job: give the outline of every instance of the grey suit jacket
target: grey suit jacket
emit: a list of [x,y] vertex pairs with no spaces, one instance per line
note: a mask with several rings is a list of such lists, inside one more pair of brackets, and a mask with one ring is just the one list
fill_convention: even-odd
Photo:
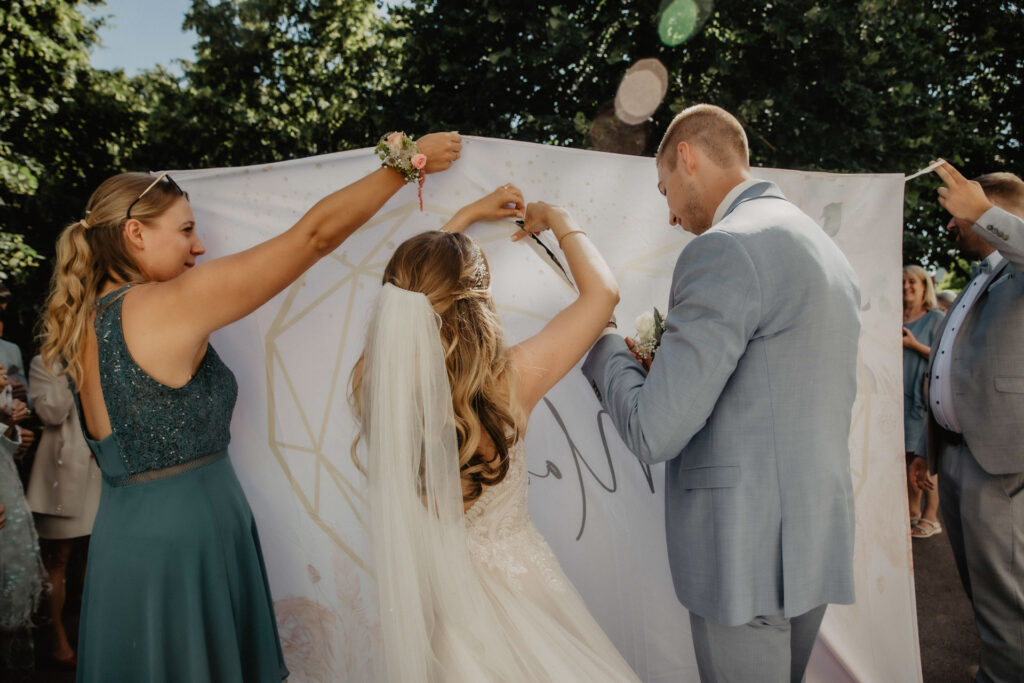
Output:
[[[975,301],[957,334],[952,351],[951,377],[956,415],[971,453],[989,474],[998,475],[1024,472],[1024,220],[995,206],[980,217],[972,229],[1001,253],[1006,259],[992,275],[986,288]],[[929,409],[926,448],[919,448],[918,453],[927,455],[932,472],[937,472],[939,455],[948,435],[937,423]],[[948,315],[936,339],[941,339],[948,326]],[[960,304],[963,293],[951,305],[950,311]],[[930,366],[928,377],[935,375]]]
[[648,375],[615,335],[604,336],[595,346],[582,367],[625,443],[645,463],[667,461],[665,507],[669,561],[678,598],[690,611],[724,625],[740,625],[761,614],[796,616],[824,603],[851,603],[854,598],[853,560],[854,522],[848,440],[856,383],[857,347],[860,327],[858,283],[846,258],[815,222],[784,198],[773,182],[753,184],[734,201],[723,220],[685,246],[674,269],[665,335]]

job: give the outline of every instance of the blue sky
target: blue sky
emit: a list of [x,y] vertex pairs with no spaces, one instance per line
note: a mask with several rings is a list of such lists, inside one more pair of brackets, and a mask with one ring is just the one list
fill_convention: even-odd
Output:
[[174,59],[191,59],[196,35],[193,31],[185,32],[182,28],[185,14],[191,5],[191,0],[106,0],[106,6],[93,11],[86,10],[86,16],[108,16],[108,25],[99,33],[103,46],[94,49],[91,62],[94,67],[104,69],[123,68],[130,76],[161,63],[174,73],[181,74],[180,69],[172,63]]

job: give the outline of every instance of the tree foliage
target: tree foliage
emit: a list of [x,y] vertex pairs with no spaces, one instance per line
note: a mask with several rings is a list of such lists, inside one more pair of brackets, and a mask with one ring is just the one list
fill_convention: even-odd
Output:
[[[76,3],[63,0],[15,0],[0,7],[0,210],[0,231],[6,233],[4,250],[0,252],[0,270],[26,282],[25,288],[36,294],[45,291],[48,272],[33,273],[35,248],[45,256],[52,254],[55,237],[68,221],[79,216],[89,192],[104,178],[120,168],[133,149],[146,108],[123,73],[100,71],[89,66],[89,55],[102,22],[85,19]],[[18,297],[18,316],[30,323],[37,297]],[[88,6],[99,4],[95,0],[83,3]]]
[[382,21],[372,0],[249,0],[217,3],[195,0],[184,24],[198,34],[195,60],[183,63],[184,76],[180,85],[166,82],[151,84],[150,94],[158,104],[149,123],[149,143],[139,156],[151,167],[201,167],[263,163],[367,145],[377,129],[371,118],[372,96],[388,79],[381,27]]
[[[943,155],[971,175],[993,170],[1022,171],[1021,130],[1024,17],[1016,1],[918,0],[793,0],[753,3],[742,0],[698,0],[711,9],[700,32],[680,47],[668,47],[658,40],[659,0],[407,0],[378,7],[370,0],[194,0],[184,24],[198,33],[194,59],[183,61],[181,78],[159,67],[129,79],[123,72],[95,70],[87,62],[101,22],[84,19],[79,9],[100,0],[13,0],[0,9],[0,230],[21,234],[46,257],[60,228],[79,216],[89,191],[103,178],[118,171],[253,164],[373,144],[381,133],[398,128],[419,133],[436,129],[578,147],[603,146],[616,135],[637,153],[652,153],[672,116],[684,106],[703,101],[718,103],[737,115],[748,130],[755,165],[840,172],[910,172]],[[933,199],[937,180],[928,175],[906,185],[905,260],[957,268],[938,227],[947,220]],[[608,114],[620,80],[630,66],[647,57],[659,58],[669,72],[668,95],[649,123],[626,127]]]
[[[449,1],[413,0],[397,10],[389,29],[404,44],[400,54],[402,79],[390,97],[394,110],[407,128],[422,129],[433,124],[481,134],[579,146],[589,142],[583,134],[606,107],[627,68],[641,58],[657,57],[670,71],[669,92],[645,134],[647,153],[653,153],[660,133],[679,109],[696,102],[714,102],[737,114],[748,130],[755,165],[841,172],[910,172],[943,155],[973,175],[997,168],[1021,169],[1021,72],[1024,62],[1019,36],[1024,34],[1021,10],[1013,3],[970,3],[959,0],[792,0],[764,3],[718,0],[701,33],[679,48],[666,47],[657,38],[657,0],[585,0],[575,3],[499,0]],[[905,260],[950,265],[946,244],[933,227],[945,221],[934,200],[935,179],[926,177],[907,186]]]

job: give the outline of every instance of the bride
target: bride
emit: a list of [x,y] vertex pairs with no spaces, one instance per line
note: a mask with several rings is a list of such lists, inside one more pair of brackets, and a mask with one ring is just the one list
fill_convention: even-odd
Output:
[[352,373],[352,398],[368,453],[372,537],[377,573],[384,652],[380,677],[393,683],[487,681],[638,681],[636,676],[590,614],[528,515],[526,458],[521,441],[533,406],[576,364],[606,327],[618,300],[618,287],[605,261],[564,209],[539,202],[525,206],[524,229],[518,236],[550,229],[558,240],[579,289],[579,297],[533,337],[507,348],[491,295],[488,262],[476,242],[462,233],[472,222],[524,215],[521,192],[509,184],[459,211],[441,230],[418,234],[400,245],[388,263],[363,356]]

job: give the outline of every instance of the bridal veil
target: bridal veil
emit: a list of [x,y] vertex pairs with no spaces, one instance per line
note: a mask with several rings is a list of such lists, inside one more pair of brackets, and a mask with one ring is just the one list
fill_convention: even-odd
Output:
[[370,527],[378,585],[383,653],[379,678],[396,683],[475,680],[500,681],[525,681],[533,678],[523,657],[502,636],[501,619],[488,599],[468,555],[452,398],[439,331],[440,320],[425,295],[384,284],[367,338],[362,385],[362,432],[368,451],[368,474],[370,490]]

